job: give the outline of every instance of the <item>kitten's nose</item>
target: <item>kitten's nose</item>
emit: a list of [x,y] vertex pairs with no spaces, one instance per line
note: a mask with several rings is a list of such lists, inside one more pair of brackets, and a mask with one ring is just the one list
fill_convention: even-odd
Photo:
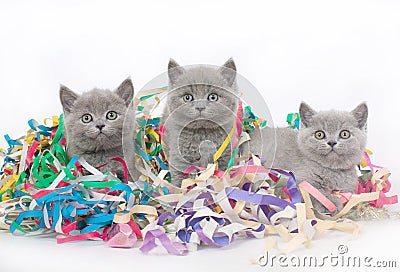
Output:
[[199,106],[201,105],[195,107],[196,109],[197,110],[201,112],[201,111],[205,109],[205,106],[201,106],[203,105]]
[[329,141],[327,144],[333,148],[337,143],[338,142],[333,141]]
[[105,126],[106,125],[96,125],[96,129],[97,127],[101,132],[102,130]]

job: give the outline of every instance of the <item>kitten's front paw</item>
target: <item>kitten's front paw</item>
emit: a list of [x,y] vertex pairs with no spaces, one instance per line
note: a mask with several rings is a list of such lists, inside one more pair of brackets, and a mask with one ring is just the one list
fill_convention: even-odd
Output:
[[217,151],[216,146],[213,142],[209,140],[202,141],[199,147],[199,150],[201,157],[199,161],[199,166],[206,167],[207,167],[208,164],[213,162],[213,159],[214,155],[216,152]]

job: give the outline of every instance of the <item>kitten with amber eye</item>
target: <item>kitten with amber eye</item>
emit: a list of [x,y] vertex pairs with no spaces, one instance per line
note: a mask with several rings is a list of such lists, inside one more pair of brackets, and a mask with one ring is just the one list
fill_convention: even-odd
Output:
[[[300,106],[299,110],[301,121],[300,131],[289,128],[267,128],[251,133],[250,151],[255,154],[261,154],[266,159],[263,166],[288,170],[293,172],[298,182],[307,181],[322,193],[337,206],[338,210],[342,209],[342,204],[338,197],[331,195],[333,191],[355,192],[357,180],[356,166],[361,162],[366,145],[367,137],[366,128],[368,109],[366,104],[362,103],[350,112],[333,110],[317,112],[304,102]],[[326,208],[312,197],[314,208],[321,212],[328,212]]]
[[[181,186],[182,174],[191,165],[206,167],[208,163],[213,163],[213,155],[221,145],[229,133],[235,123],[238,104],[238,89],[236,81],[236,67],[233,59],[229,59],[223,66],[217,67],[202,65],[183,67],[171,59],[168,66],[169,82],[166,107],[163,114],[162,122],[165,127],[164,141],[173,185]],[[218,160],[218,169],[225,170],[232,152],[230,144]]]
[[[79,95],[64,86],[60,87],[60,99],[63,107],[64,115],[65,130],[64,131],[67,143],[67,155],[69,159],[75,156],[81,156],[92,166],[97,167],[108,164],[100,169],[102,172],[109,171],[115,172],[120,179],[124,179],[124,173],[122,165],[118,162],[109,160],[116,157],[123,158],[123,154],[122,139],[124,135],[132,139],[134,131],[134,110],[127,110],[133,98],[134,92],[133,84],[130,79],[126,79],[115,91],[97,88]],[[133,142],[124,144],[133,144]],[[127,163],[133,163],[128,160]]]

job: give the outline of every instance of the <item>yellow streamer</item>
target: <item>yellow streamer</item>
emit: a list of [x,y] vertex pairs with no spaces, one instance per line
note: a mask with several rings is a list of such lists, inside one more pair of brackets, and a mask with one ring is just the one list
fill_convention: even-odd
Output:
[[0,190],[0,194],[4,193],[4,192],[12,187],[18,179],[18,175],[13,175],[13,176]]
[[214,155],[214,162],[218,162],[217,161],[221,156],[222,154],[225,150],[229,144],[234,133],[234,127],[232,127],[232,128],[228,135],[225,139],[221,146],[220,147]]

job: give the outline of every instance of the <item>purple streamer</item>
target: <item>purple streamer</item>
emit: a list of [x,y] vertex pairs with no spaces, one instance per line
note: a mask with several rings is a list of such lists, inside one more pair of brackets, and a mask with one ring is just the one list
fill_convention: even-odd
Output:
[[180,243],[176,242],[172,242],[168,237],[162,230],[158,229],[154,229],[147,232],[144,239],[143,244],[140,248],[141,251],[145,254],[149,253],[152,250],[157,246],[155,242],[156,238],[157,239],[161,242],[162,246],[166,249],[169,254],[172,254],[180,256],[187,255],[189,251],[188,250],[186,246]]
[[289,206],[295,209],[295,205],[291,203],[274,196],[251,193],[241,190],[239,190],[231,188],[225,188],[226,193],[227,195],[230,199],[239,200],[259,205],[272,205],[277,206],[283,209]]
[[302,202],[301,201],[301,196],[299,190],[297,186],[295,177],[293,173],[291,172],[287,172],[283,170],[277,169],[271,169],[281,174],[288,176],[289,178],[286,184],[286,188],[287,188],[291,196],[293,205],[294,204]]

